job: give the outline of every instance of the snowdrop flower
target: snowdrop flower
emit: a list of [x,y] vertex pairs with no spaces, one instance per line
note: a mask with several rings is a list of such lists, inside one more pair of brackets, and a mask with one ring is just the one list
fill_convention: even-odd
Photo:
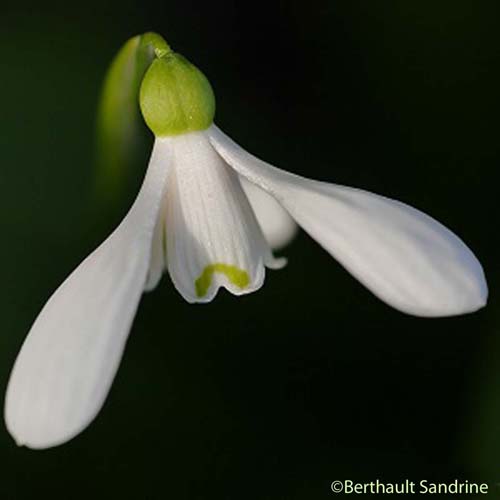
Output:
[[129,213],[109,238],[87,257],[50,298],[32,326],[13,368],[6,396],[5,411],[6,426],[18,444],[40,449],[57,445],[74,437],[92,421],[102,406],[115,376],[142,293],[154,289],[165,271],[180,294],[189,303],[211,302],[221,287],[236,295],[251,293],[262,287],[266,267],[274,269],[284,266],[283,259],[275,259],[270,248],[284,245],[295,233],[294,221],[373,293],[392,307],[411,315],[433,317],[473,312],[486,304],[487,289],[481,265],[464,243],[445,227],[427,215],[403,203],[357,189],[306,179],[269,165],[238,146],[213,123],[215,104],[211,86],[202,73],[157,36],[153,42],[153,59],[143,77],[139,100],[143,117],[156,139],[143,185]]

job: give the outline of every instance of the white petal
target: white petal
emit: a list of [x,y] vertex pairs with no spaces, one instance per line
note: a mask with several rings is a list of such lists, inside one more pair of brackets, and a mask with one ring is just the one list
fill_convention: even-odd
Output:
[[159,209],[167,171],[169,140],[156,140],[149,168],[141,190],[132,208],[120,225],[105,242],[80,264],[52,296],[41,311],[26,339],[15,363],[8,386],[5,405],[5,420],[8,429],[18,444],[36,448],[46,448],[60,444],[72,438],[86,427],[98,413],[107,395],[118,367],[145,282],[150,257],[152,236]]
[[275,199],[260,188],[241,176],[240,181],[253,209],[260,226],[269,245],[273,249],[280,249],[288,245],[297,233],[298,227],[294,220],[289,214]]
[[241,174],[277,198],[301,226],[349,271],[378,297],[400,311],[419,316],[445,316],[472,312],[484,306],[487,299],[487,286],[481,265],[464,243],[448,229],[427,215],[405,204],[364,191],[310,180],[282,171],[263,162],[243,150],[213,125],[209,131],[212,143],[222,157]]
[[146,281],[144,288],[144,291],[148,292],[154,290],[157,286],[166,268],[166,255],[165,214],[166,200],[164,196],[154,231],[152,242],[150,263]]
[[264,266],[271,255],[236,173],[226,165],[213,148],[205,132],[195,132],[176,137],[173,163],[166,190],[166,230],[168,270],[177,289],[188,302],[209,302],[216,294],[221,285],[236,295],[252,292],[262,285],[265,273]]

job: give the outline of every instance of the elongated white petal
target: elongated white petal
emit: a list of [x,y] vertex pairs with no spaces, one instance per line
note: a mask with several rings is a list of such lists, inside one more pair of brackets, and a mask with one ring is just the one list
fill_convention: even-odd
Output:
[[298,227],[294,220],[284,208],[271,196],[265,191],[249,181],[245,178],[241,176],[240,180],[243,188],[249,200],[264,235],[269,245],[273,249],[280,249],[288,245],[297,233]]
[[401,311],[418,316],[445,316],[472,312],[484,306],[487,299],[487,286],[481,265],[465,244],[444,226],[425,214],[403,203],[360,190],[309,180],[280,170],[265,163],[246,152],[213,125],[209,131],[212,143],[222,157],[241,174],[277,198],[301,226],[349,271],[378,297]]
[[144,289],[147,292],[154,290],[157,286],[166,268],[166,256],[165,215],[166,199],[163,195],[162,203],[154,231],[152,243],[150,264]]
[[129,213],[108,239],[80,264],[52,296],[41,311],[23,345],[14,366],[7,390],[5,406],[5,420],[8,429],[18,444],[36,448],[52,447],[69,440],[85,428],[100,410],[117,370],[144,285],[149,264],[152,238],[166,177],[168,140],[157,140],[148,171],[139,195]]
[[176,137],[173,163],[166,190],[166,230],[168,270],[177,289],[188,302],[207,302],[213,299],[219,287],[223,286],[235,295],[244,294],[258,289],[264,281],[264,266],[270,254],[260,229],[236,173],[226,165],[213,148],[205,132],[196,132]]

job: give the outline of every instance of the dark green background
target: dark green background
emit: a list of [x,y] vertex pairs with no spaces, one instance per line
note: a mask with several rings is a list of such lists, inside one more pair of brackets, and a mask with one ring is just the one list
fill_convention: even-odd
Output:
[[500,294],[498,193],[499,189],[500,38],[497,2],[456,0],[387,0],[206,2],[193,0],[153,2],[138,1],[35,4],[17,2],[3,7],[0,23],[0,270],[0,386],[3,392],[15,356],[38,311],[65,276],[110,232],[130,205],[147,160],[147,150],[127,193],[117,206],[93,201],[93,155],[95,107],[103,75],[116,50],[128,37],[151,29],[162,33],[175,49],[197,64],[212,82],[218,101],[216,123],[248,150],[284,168],[311,177],[363,188],[405,201],[433,215],[460,235],[483,263],[492,294],[487,308],[471,316],[429,320],[403,315],[375,299],[303,232],[284,253],[290,260],[286,270],[269,273],[262,291],[239,299],[222,292],[208,307],[185,304],[165,276],[157,290],[143,298],[115,384],[97,420],[83,433],[65,446],[38,452],[16,447],[4,427],[0,427],[0,496],[2,500],[41,498],[65,499],[118,498],[151,499],[328,499],[332,480],[462,479],[500,482]]

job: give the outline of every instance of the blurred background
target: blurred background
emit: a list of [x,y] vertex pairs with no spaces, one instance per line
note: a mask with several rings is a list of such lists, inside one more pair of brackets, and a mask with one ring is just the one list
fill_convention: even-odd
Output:
[[86,431],[64,446],[40,452],[17,447],[0,424],[0,499],[54,498],[215,499],[321,499],[333,497],[329,483],[338,479],[395,481],[409,479],[489,481],[493,498],[500,475],[500,351],[499,180],[500,44],[497,2],[456,0],[363,1],[359,0],[221,2],[104,0],[79,3],[14,2],[3,6],[0,24],[0,227],[2,231],[0,309],[0,385],[2,394],[20,345],[44,302],[74,267],[115,227],[135,197],[149,154],[147,146],[130,178],[130,187],[117,203],[95,201],[94,124],[100,86],[109,62],[126,38],[150,30],[158,32],[209,76],[217,97],[217,124],[245,148],[272,163],[305,176],[362,188],[405,201],[440,220],[463,238],[484,265],[491,292],[488,308],[469,316],[432,320],[404,316],[377,300],[302,232],[284,253],[290,261],[285,271],[269,272],[263,290],[239,299],[222,292],[208,307],[185,304],[165,275],[158,289],[143,298],[116,381],[100,415]]

